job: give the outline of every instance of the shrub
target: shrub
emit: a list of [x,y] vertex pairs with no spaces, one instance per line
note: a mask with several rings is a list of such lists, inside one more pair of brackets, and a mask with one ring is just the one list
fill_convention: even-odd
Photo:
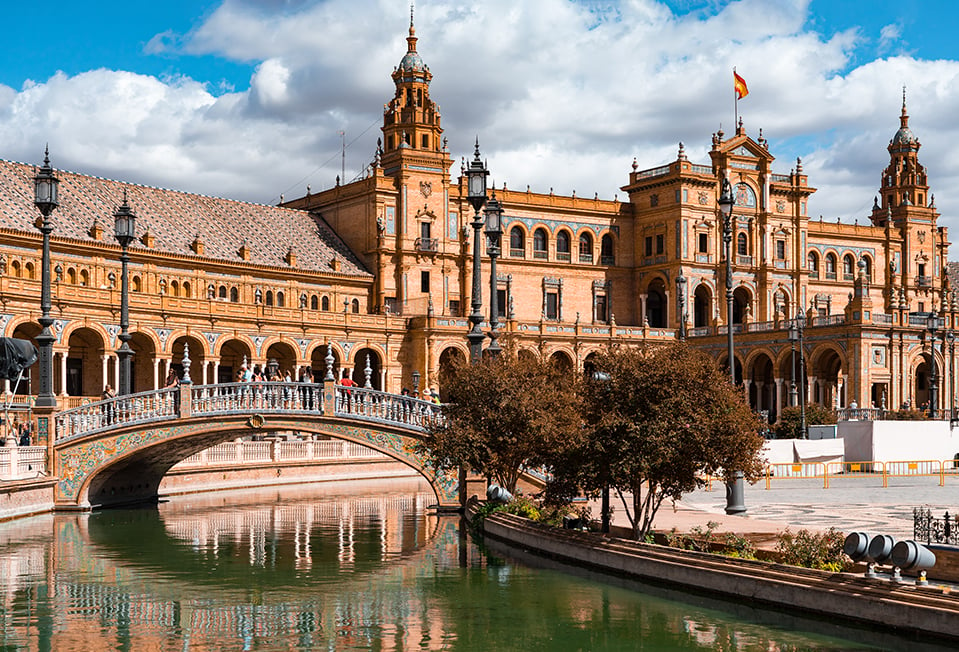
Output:
[[928,415],[920,410],[912,409],[904,409],[900,410],[886,411],[884,415],[884,420],[905,421],[909,421],[928,420]]
[[814,533],[804,529],[793,533],[788,528],[778,535],[777,551],[781,556],[782,563],[803,567],[840,572],[849,566],[849,560],[843,552],[844,535],[833,527],[824,533]]
[[[801,408],[797,406],[792,406],[781,409],[774,428],[777,438],[802,438],[801,423]],[[821,405],[809,403],[805,409],[807,426],[812,425],[824,425],[837,423],[837,414],[831,409]]]

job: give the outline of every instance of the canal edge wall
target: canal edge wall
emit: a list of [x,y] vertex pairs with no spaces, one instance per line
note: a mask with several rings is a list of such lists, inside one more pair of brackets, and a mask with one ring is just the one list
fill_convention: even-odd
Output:
[[598,534],[560,529],[536,523],[515,515],[494,512],[483,520],[483,534],[508,545],[577,566],[644,581],[744,601],[750,604],[788,610],[798,610],[810,615],[876,627],[902,635],[959,642],[959,594],[942,592],[938,587],[925,587],[874,580],[847,573],[834,573],[754,560],[737,559],[602,536]]

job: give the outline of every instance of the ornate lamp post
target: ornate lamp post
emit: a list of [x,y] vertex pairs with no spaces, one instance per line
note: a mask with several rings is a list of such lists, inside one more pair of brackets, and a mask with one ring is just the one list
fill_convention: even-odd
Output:
[[956,398],[955,377],[955,331],[949,329],[945,334],[945,341],[949,344],[950,358],[949,375],[950,385],[950,421],[955,421]]
[[[718,202],[723,221],[723,237],[724,253],[726,260],[726,269],[725,280],[727,307],[727,353],[730,377],[732,384],[736,383],[733,331],[733,302],[731,252],[732,234],[732,216],[734,201],[731,185],[728,179],[724,178],[722,182],[721,193]],[[725,510],[727,514],[741,514],[746,512],[746,507],[744,501],[744,479],[741,471],[733,471],[733,479],[726,482],[726,505]]]
[[129,292],[128,269],[129,258],[128,247],[136,237],[136,217],[127,203],[125,192],[123,202],[114,214],[115,220],[115,237],[121,248],[121,261],[122,265],[121,282],[121,302],[120,331],[119,338],[121,344],[117,351],[119,366],[118,395],[127,395],[131,393],[131,357],[134,353],[129,346],[131,336],[128,330],[129,324]]
[[808,436],[806,418],[806,404],[805,377],[804,338],[805,316],[804,311],[800,309],[797,314],[795,322],[795,327],[798,333],[799,353],[799,379],[800,389],[798,399],[800,407],[801,425],[801,438],[807,440]]
[[43,236],[42,255],[42,276],[41,315],[39,322],[42,328],[36,339],[39,346],[39,375],[40,384],[38,397],[35,405],[40,408],[56,408],[56,401],[52,387],[53,365],[52,345],[55,340],[50,328],[53,323],[51,316],[50,235],[53,230],[53,225],[50,216],[53,210],[58,207],[58,181],[50,165],[47,147],[43,166],[35,177],[35,204],[40,211],[43,218],[39,228]]
[[680,268],[679,274],[675,280],[677,288],[677,292],[679,316],[679,337],[680,341],[686,341],[686,312],[685,308],[686,298],[685,294],[687,281]]
[[718,200],[719,207],[723,220],[723,242],[725,261],[725,281],[727,309],[726,319],[727,323],[727,354],[730,377],[733,384],[736,383],[733,329],[733,313],[734,299],[732,285],[731,247],[732,239],[732,216],[734,201],[731,185],[727,178],[723,178],[721,194]]
[[798,398],[796,376],[796,344],[799,340],[799,329],[798,322],[799,318],[797,315],[797,319],[790,323],[788,330],[788,339],[791,345],[791,376],[789,398],[789,405],[793,407],[798,406]]
[[485,233],[488,239],[487,247],[491,262],[490,289],[490,329],[489,336],[491,341],[488,350],[490,356],[495,357],[501,352],[501,348],[497,340],[499,335],[498,330],[498,294],[496,264],[497,259],[500,253],[501,236],[503,231],[502,226],[503,208],[494,193],[486,203],[485,213],[486,223]]
[[412,371],[411,375],[413,386],[413,393],[414,397],[419,398],[419,388],[421,377],[420,371]]
[[481,284],[480,236],[484,221],[480,214],[480,210],[486,202],[486,178],[489,173],[480,157],[477,138],[475,147],[474,158],[470,163],[466,172],[468,184],[468,199],[474,210],[475,214],[472,224],[474,231],[473,247],[472,296],[471,305],[472,311],[468,318],[471,325],[467,338],[469,342],[471,364],[480,362],[482,351],[482,344],[485,336],[480,328],[483,320],[482,309]]
[[936,419],[938,408],[938,379],[936,355],[936,334],[938,326],[938,314],[934,311],[928,314],[927,325],[930,336],[930,363],[931,367],[930,376],[929,406],[930,410],[930,417]]

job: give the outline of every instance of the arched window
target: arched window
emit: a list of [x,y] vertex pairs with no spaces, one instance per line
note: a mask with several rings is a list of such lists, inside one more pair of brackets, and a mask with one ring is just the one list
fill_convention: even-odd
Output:
[[226,286],[222,285],[218,287],[218,297],[222,299],[226,299],[227,297],[227,290]]
[[601,244],[601,264],[606,265],[615,265],[615,254],[613,237],[609,233],[602,235]]
[[854,278],[855,265],[853,256],[850,254],[846,254],[843,258],[843,276],[844,280],[853,280]]
[[36,279],[35,270],[35,265],[31,262],[27,262],[24,267],[25,273],[25,277],[29,279]]
[[66,278],[66,282],[72,285],[76,285],[77,279],[76,272],[74,268],[71,267],[67,269]]
[[351,303],[352,311],[352,313],[357,314],[359,313],[359,300],[354,298]]
[[88,271],[84,269],[80,271],[79,280],[80,285],[85,287],[89,285],[89,275]]
[[234,287],[231,287],[229,293],[230,302],[237,303],[239,302],[239,295],[238,288]]
[[134,276],[131,283],[132,291],[137,292],[141,292],[142,282],[140,276]]
[[274,295],[272,290],[267,290],[265,297],[265,306],[274,306]]
[[191,286],[189,282],[184,282],[182,288],[183,286],[183,296],[187,298],[191,298]]
[[593,263],[593,240],[591,234],[587,233],[582,233],[579,238],[579,262],[584,263]]
[[179,297],[179,282],[175,280],[170,282],[170,290],[171,296],[175,297]]
[[863,256],[861,260],[863,261],[864,265],[864,272],[867,280],[872,281],[871,275],[872,263],[871,259],[867,256]]
[[318,310],[319,304],[319,300],[317,296],[318,295],[312,295],[310,298],[310,309],[313,310]]
[[285,295],[282,291],[278,291],[276,295],[276,302],[278,307],[285,307]]
[[819,258],[816,252],[810,251],[807,257],[807,265],[811,276],[818,277],[819,273]]
[[534,231],[533,238],[533,257],[537,259],[548,259],[547,242],[548,242],[546,229],[538,228]]
[[569,232],[564,230],[557,232],[556,241],[557,259],[561,261],[570,261],[571,247],[571,240]]
[[323,296],[322,299],[322,311],[329,311],[330,309],[330,300],[328,296]]
[[525,235],[521,227],[515,225],[510,231],[510,256],[521,258],[525,256]]
[[740,232],[737,236],[737,256],[748,256],[748,241],[746,233]]
[[835,254],[830,253],[825,256],[825,271],[826,279],[836,279],[836,270],[837,260]]
[[12,276],[17,277],[21,277],[21,266],[19,261],[14,260],[11,264],[11,272]]

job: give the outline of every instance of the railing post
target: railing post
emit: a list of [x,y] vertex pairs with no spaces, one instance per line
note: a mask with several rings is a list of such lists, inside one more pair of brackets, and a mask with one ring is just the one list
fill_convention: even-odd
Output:
[[18,447],[15,445],[10,448],[10,454],[8,458],[9,466],[9,477],[13,480],[20,480],[19,467],[19,454]]
[[46,445],[46,462],[48,475],[53,476],[58,476],[58,471],[54,451],[54,447],[56,436],[56,425],[54,413],[56,406],[47,406],[35,405],[33,409],[36,420],[36,445]]
[[182,383],[174,390],[179,392],[179,412],[178,416],[181,418],[188,418],[192,416],[192,384],[188,383]]
[[322,403],[323,413],[331,416],[335,414],[336,381],[323,381],[323,388]]

